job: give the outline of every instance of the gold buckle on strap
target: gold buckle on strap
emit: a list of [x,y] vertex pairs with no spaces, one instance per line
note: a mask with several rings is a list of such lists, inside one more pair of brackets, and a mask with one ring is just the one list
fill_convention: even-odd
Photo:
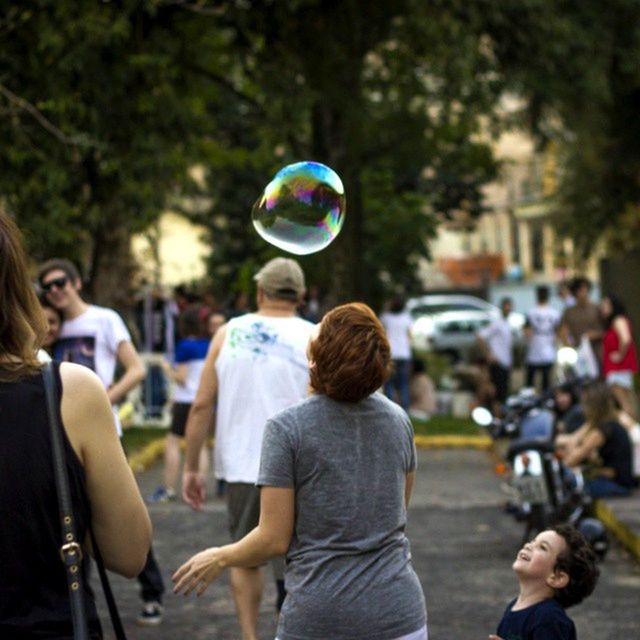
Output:
[[78,558],[77,561],[80,562],[83,556],[81,547],[79,543],[75,542],[71,542],[63,545],[60,551],[63,562],[67,563],[66,562],[66,557],[67,555],[71,556],[77,554]]

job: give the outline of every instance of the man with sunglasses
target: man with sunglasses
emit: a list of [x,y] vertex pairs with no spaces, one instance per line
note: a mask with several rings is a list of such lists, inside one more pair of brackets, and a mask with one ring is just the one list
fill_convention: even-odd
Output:
[[[110,401],[114,405],[124,398],[128,392],[139,384],[145,378],[145,368],[132,342],[130,334],[121,317],[111,309],[86,303],[80,295],[82,284],[78,270],[69,260],[54,259],[46,262],[39,269],[38,277],[40,286],[49,302],[62,313],[64,322],[59,338],[53,349],[53,358],[57,361],[72,361],[89,367],[99,376],[107,390]],[[114,376],[117,363],[122,367],[123,374],[114,384]],[[116,415],[116,423],[121,436],[121,428]]]
[[[116,404],[145,378],[146,370],[132,341],[130,333],[119,314],[108,308],[86,303],[81,296],[82,283],[78,269],[69,260],[56,258],[42,264],[38,272],[39,285],[48,301],[63,314],[63,322],[59,337],[53,348],[53,359],[57,361],[68,361],[78,363],[91,368],[103,382],[112,405]],[[143,609],[138,619],[138,623],[147,625],[160,623],[163,611],[161,601],[164,586],[161,574],[151,551],[146,564],[138,579],[142,588]],[[115,423],[121,437],[122,433],[117,413],[114,409]],[[122,370],[122,375],[114,382],[115,372],[118,363]]]

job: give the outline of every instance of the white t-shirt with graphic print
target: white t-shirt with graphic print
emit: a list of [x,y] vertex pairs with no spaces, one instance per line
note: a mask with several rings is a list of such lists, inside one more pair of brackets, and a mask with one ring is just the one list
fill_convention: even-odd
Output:
[[[117,360],[117,351],[120,344],[125,341],[131,342],[131,336],[121,317],[114,310],[94,305],[89,305],[86,311],[77,317],[63,322],[59,338],[53,348],[53,360],[63,362],[72,362],[84,365],[93,370],[101,380],[106,390],[113,384]],[[121,426],[114,408],[114,414],[119,435],[121,435]]]

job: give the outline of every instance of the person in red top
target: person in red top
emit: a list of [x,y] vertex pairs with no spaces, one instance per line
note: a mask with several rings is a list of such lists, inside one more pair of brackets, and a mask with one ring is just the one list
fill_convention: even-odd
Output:
[[638,363],[636,351],[632,336],[631,325],[622,302],[614,296],[606,295],[601,299],[600,308],[605,326],[605,331],[603,339],[603,375],[621,409],[626,413],[637,419],[637,411],[636,398],[633,383],[634,374],[638,372]]

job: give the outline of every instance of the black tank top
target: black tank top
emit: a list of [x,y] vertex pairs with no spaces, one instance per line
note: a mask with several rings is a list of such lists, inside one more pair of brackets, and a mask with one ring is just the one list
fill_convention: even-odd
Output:
[[[49,638],[64,639],[73,637],[67,582],[59,551],[62,541],[43,379],[40,373],[11,383],[0,382],[0,638]],[[63,429],[63,436],[71,495],[76,519],[76,532],[79,540],[84,542],[90,520],[90,506],[86,490],[84,470]],[[92,637],[102,637],[93,595],[85,579],[87,611]],[[54,365],[59,399],[61,387],[59,365]],[[86,579],[88,562],[84,562],[83,571]]]
[[599,450],[599,454],[602,461],[602,466],[613,469],[615,473],[614,481],[626,488],[633,488],[635,484],[633,473],[633,458],[631,441],[627,431],[619,422],[615,421],[609,421],[600,426],[600,430],[604,437],[605,441]]

